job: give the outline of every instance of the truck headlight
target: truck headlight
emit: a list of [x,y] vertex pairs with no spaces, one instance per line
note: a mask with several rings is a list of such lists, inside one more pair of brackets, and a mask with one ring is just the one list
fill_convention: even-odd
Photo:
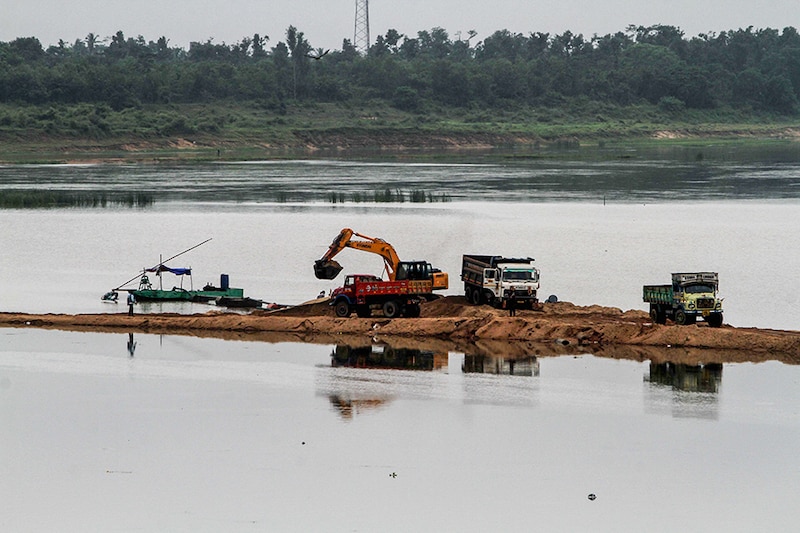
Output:
[[718,301],[715,306],[716,311],[717,310],[721,309],[722,305],[721,302]]
[[695,303],[693,302],[689,302],[688,307],[690,309],[694,309],[695,307]]

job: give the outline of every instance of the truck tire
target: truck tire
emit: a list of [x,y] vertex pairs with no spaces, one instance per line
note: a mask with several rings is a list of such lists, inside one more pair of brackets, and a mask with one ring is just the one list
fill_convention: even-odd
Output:
[[495,305],[495,298],[494,294],[489,291],[484,291],[482,301],[488,305],[493,306]]
[[706,319],[706,321],[710,327],[716,328],[721,327],[723,321],[723,317],[722,313],[711,313]]
[[471,300],[472,293],[472,289],[469,285],[465,285],[464,292],[465,298],[467,302],[470,302]]
[[686,325],[688,322],[688,318],[686,314],[683,310],[680,309],[675,311],[674,318],[674,322],[678,325]]
[[349,317],[351,313],[351,309],[349,303],[345,300],[340,300],[335,304],[334,309],[335,313],[337,317]]
[[474,289],[472,292],[471,298],[470,300],[473,305],[481,305],[481,290],[479,289]]
[[401,311],[401,307],[398,302],[393,300],[388,300],[383,305],[383,310],[385,317],[390,318],[395,318],[400,316]]
[[651,319],[654,323],[661,324],[666,324],[666,313],[655,305],[651,306],[650,315]]

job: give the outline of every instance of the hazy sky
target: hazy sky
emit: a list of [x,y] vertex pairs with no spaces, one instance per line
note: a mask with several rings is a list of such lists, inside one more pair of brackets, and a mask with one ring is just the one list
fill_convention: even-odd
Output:
[[[38,37],[45,47],[62,39],[69,44],[91,33],[107,38],[122,29],[126,37],[143,36],[148,42],[166,36],[171,46],[187,47],[190,42],[212,40],[216,43],[233,44],[256,33],[270,37],[269,47],[284,39],[286,28],[292,24],[302,32],[313,47],[340,49],[344,38],[353,39],[355,0],[191,0],[73,0],[1,0],[0,41],[6,42],[19,37]],[[770,0],[763,2],[748,0],[562,0],[558,2],[538,0],[399,0],[370,0],[370,38],[392,29],[413,37],[420,30],[442,27],[455,39],[474,29],[480,41],[500,28],[524,34],[531,32],[561,33],[567,30],[589,37],[622,31],[629,25],[667,24],[680,27],[688,37],[700,34],[749,27],[782,29],[790,25],[800,29],[800,10],[797,0]]]

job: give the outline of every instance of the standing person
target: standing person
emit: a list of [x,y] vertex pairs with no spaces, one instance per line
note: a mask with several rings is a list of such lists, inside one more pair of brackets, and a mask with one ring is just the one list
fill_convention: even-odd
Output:
[[129,316],[133,316],[134,312],[133,311],[133,307],[135,302],[135,298],[133,294],[129,292],[129,294],[127,298],[128,310],[128,314]]
[[509,311],[509,316],[516,316],[516,312],[517,298],[516,293],[514,288],[512,287],[509,292],[507,300],[507,307]]

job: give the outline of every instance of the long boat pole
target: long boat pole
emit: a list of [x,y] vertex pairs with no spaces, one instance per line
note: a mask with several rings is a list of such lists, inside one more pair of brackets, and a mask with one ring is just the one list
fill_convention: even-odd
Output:
[[[162,265],[166,262],[176,258],[190,251],[195,249],[213,239],[209,238],[165,260],[160,260],[159,264],[158,264],[151,268],[155,268]],[[118,288],[112,289],[115,291],[120,289],[129,283],[135,280],[141,276],[138,273],[137,275],[117,287]]]

